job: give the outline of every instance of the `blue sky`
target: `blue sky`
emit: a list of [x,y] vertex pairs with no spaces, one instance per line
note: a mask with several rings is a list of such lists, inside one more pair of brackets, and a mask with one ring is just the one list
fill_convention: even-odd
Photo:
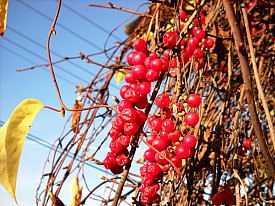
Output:
[[[59,108],[59,104],[50,74],[47,70],[48,68],[41,67],[30,71],[20,72],[16,72],[16,69],[26,68],[36,65],[47,63],[47,56],[45,46],[48,33],[54,16],[57,3],[55,0],[10,0],[9,4],[7,28],[4,36],[0,41],[0,121],[6,121],[9,117],[15,107],[23,100],[27,98],[35,98],[41,101],[45,105]],[[57,35],[52,37],[51,44],[53,61],[58,60],[62,57],[67,56],[78,56],[78,52],[82,52],[85,54],[90,54],[101,51],[108,35],[107,31],[111,31],[120,23],[125,19],[131,16],[129,13],[106,9],[89,7],[88,3],[95,3],[108,4],[109,1],[63,0],[64,5],[61,9],[60,15],[56,29]],[[27,139],[21,159],[18,177],[17,192],[17,199],[21,206],[35,205],[35,193],[49,149]],[[86,85],[92,78],[95,70],[93,66],[78,59],[59,64],[55,69],[63,100],[68,107],[72,107],[74,101],[76,97],[75,90],[75,85]],[[43,110],[38,113],[31,127],[30,133],[48,142],[52,143],[61,133],[63,126],[67,119],[63,118],[59,114],[49,110]],[[125,0],[117,0],[111,2],[117,5],[133,9],[135,9],[142,3],[147,1],[137,0],[133,1]],[[8,194],[1,186],[0,189],[0,206],[14,206],[16,205]],[[111,37],[107,45],[111,46],[115,42],[126,37],[123,31],[122,26],[114,32],[115,37]],[[92,59],[103,64],[107,58],[103,55]],[[97,175],[98,171],[91,169],[94,178],[98,179]],[[117,88],[113,87],[113,93],[118,92]],[[141,10],[147,9],[145,4]],[[84,17],[76,15],[76,11]]]

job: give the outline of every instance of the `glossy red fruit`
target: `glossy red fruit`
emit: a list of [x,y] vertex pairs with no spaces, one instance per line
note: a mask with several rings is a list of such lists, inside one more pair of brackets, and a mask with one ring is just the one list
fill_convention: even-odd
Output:
[[133,56],[137,53],[134,51],[131,52],[130,51],[126,57],[126,62],[131,66],[133,66],[134,65],[132,61]]
[[181,134],[179,130],[174,130],[174,131],[169,133],[168,135],[168,139],[173,142],[178,142],[180,137],[181,137]]
[[147,44],[145,41],[146,40],[140,39],[136,39],[133,44],[134,49],[139,52],[142,52],[146,50]]
[[121,113],[120,115],[121,117],[124,121],[125,122],[131,122],[135,121],[136,117],[137,119],[137,115],[138,115],[136,110],[132,108],[125,108]]
[[[146,79],[147,68],[143,65],[137,65],[133,66],[132,70],[132,74],[134,75],[136,79],[142,80]],[[127,82],[126,79],[125,81]]]
[[139,129],[139,125],[137,123],[133,122],[127,122],[126,124],[125,122],[124,128],[124,132],[125,134],[130,136],[135,134],[137,133]]
[[141,125],[146,122],[147,118],[146,114],[142,111],[138,110],[136,110],[138,115],[137,116],[136,120],[134,121],[139,125]]
[[125,147],[128,147],[130,143],[131,139],[131,137],[127,135],[121,135],[117,140],[119,143]]
[[115,153],[111,152],[108,152],[107,155],[103,161],[103,164],[106,169],[110,169],[116,166],[117,164],[115,160],[116,160],[116,156]]
[[138,92],[142,95],[146,95],[150,93],[151,91],[151,83],[147,82],[141,82],[140,84],[139,82],[137,89],[138,87]]
[[147,165],[147,175],[151,175],[155,177],[161,174],[162,174],[162,169],[155,163],[151,163]]
[[113,128],[119,131],[123,130],[125,122],[126,122],[122,116],[120,115],[118,115],[111,121],[112,127]]
[[186,102],[189,106],[193,108],[198,107],[201,103],[201,99],[199,95],[195,94],[189,94],[186,100]]
[[157,135],[153,134],[151,134],[146,137],[146,141],[147,143],[152,145],[152,143],[156,138],[157,140]]
[[187,112],[189,113],[185,114],[184,118],[184,122],[188,125],[191,126],[195,126],[199,121],[199,115],[195,112]]
[[199,26],[205,23],[205,16],[202,14],[200,14],[198,18],[198,15],[194,20],[193,22],[195,26]]
[[166,49],[165,51],[164,49],[163,56],[168,59],[169,59],[171,53],[171,49]]
[[151,149],[149,149],[145,151],[144,154],[144,158],[149,162],[153,163],[155,159],[155,156],[156,152]]
[[114,139],[118,139],[121,134],[121,131],[114,128],[111,128],[110,133],[111,138]]
[[150,125],[152,129],[152,130],[156,131],[160,131],[162,128],[163,120],[160,118],[155,118],[150,124]]
[[173,69],[178,67],[178,61],[176,57],[172,57],[172,58],[169,63],[169,67]]
[[124,146],[116,140],[114,139],[110,142],[109,146],[110,150],[115,154],[120,154],[123,150]]
[[185,11],[180,11],[180,15],[179,16],[181,21],[184,21],[186,19],[187,15]]
[[198,48],[199,46],[200,41],[199,40],[197,37],[192,37],[194,38],[190,38],[188,41],[188,45],[193,48]]
[[212,204],[218,206],[219,206],[225,202],[225,197],[224,193],[220,192],[221,193],[216,193],[212,198]]
[[159,151],[165,150],[169,144],[169,142],[165,140],[160,138],[156,138],[154,141],[153,139],[152,146]]
[[129,72],[127,72],[124,77],[125,81],[130,84],[132,84],[136,83],[138,79],[136,75],[131,71]]
[[122,166],[126,165],[129,161],[129,158],[123,154],[121,154],[116,157],[116,161],[117,165]]
[[175,155],[171,157],[170,160],[174,165],[178,168],[182,167],[182,159],[178,157]]
[[168,94],[161,93],[163,94],[158,94],[155,100],[155,102],[159,108],[161,108],[168,107],[170,103],[170,98]]
[[152,69],[149,69],[146,74],[146,78],[149,82],[153,82],[157,80],[158,80],[159,76],[160,76],[160,72],[156,71]]
[[140,95],[137,90],[131,87],[125,92],[124,96],[125,100],[127,100],[131,102],[135,102],[134,103],[138,101],[140,99]]
[[198,28],[194,30],[193,31],[194,36],[198,38],[199,39],[203,39],[205,36],[205,31],[203,29],[199,28]]
[[174,121],[171,120],[171,119],[168,119],[164,120],[164,121],[162,125],[162,130],[168,133],[175,131],[174,130],[175,125]]
[[147,57],[145,53],[141,52],[135,52],[137,53],[133,54],[132,60],[132,64],[135,65],[144,65],[144,62]]
[[166,72],[169,68],[169,63],[168,59],[167,59],[163,57],[161,57],[160,60],[161,60],[163,64],[162,65],[161,72]]
[[120,89],[120,96],[124,99],[125,98],[125,94],[128,89],[133,88],[129,85],[123,85]]
[[137,107],[139,109],[145,109],[146,108],[148,104],[148,100],[146,95],[142,95],[144,96],[140,96],[139,100],[136,102],[135,103],[135,107]]
[[215,42],[214,41],[212,38],[206,38],[203,43],[204,47],[206,48],[210,48],[214,47]]
[[170,48],[174,48],[176,45],[178,37],[178,34],[175,32],[166,32],[163,36],[163,42],[165,47]]
[[204,55],[204,51],[200,48],[196,48],[195,50],[194,48],[193,55],[196,59],[199,59],[203,57]]
[[154,52],[150,52],[148,56],[151,60],[157,59],[158,58],[158,54]]
[[132,102],[126,100],[122,100],[118,103],[117,107],[120,112],[121,112],[126,108],[132,108],[133,104],[132,106]]
[[248,138],[244,138],[246,139],[243,139],[242,143],[244,147],[244,148],[249,149],[252,145],[252,140]]
[[191,156],[191,152],[190,148],[184,145],[185,144],[181,144],[177,146],[176,145],[175,153],[178,158],[185,159],[189,158]]
[[155,70],[153,71],[161,72],[162,70],[163,63],[161,59],[158,58],[151,61],[151,69]]
[[[166,149],[159,152],[164,156],[163,158],[159,153],[156,153],[155,155],[155,159],[156,163],[158,163],[162,165],[164,165],[168,163],[168,160],[167,159],[170,159],[170,157],[169,153]],[[166,159],[165,159],[164,157],[166,157]]]
[[151,202],[151,198],[146,196],[142,194],[140,198],[141,203],[144,205],[149,205]]
[[190,148],[190,149],[195,147],[197,142],[197,140],[195,136],[191,135],[185,135],[183,140],[182,143],[183,144]]
[[113,174],[118,175],[116,174],[121,174],[123,171],[123,166],[120,166],[119,165],[115,166],[115,167],[110,169]]

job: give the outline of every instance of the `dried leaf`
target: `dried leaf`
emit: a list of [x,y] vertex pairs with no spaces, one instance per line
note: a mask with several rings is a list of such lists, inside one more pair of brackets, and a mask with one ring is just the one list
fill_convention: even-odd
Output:
[[18,170],[20,158],[25,140],[30,126],[34,118],[39,110],[43,108],[43,104],[39,101],[35,99],[26,99],[17,106],[11,115],[9,119],[0,129],[0,181],[3,186],[10,194],[16,203],[16,197],[15,195]]
[[118,85],[120,82],[121,82],[125,75],[125,71],[121,70],[123,71],[120,70],[116,72],[115,75],[115,80]]
[[8,4],[8,0],[0,0],[0,36],[1,38],[4,34],[6,28],[7,20],[7,16]]
[[78,175],[77,175],[71,180],[70,185],[70,191],[72,198],[71,203],[70,201],[70,206],[78,206],[81,201],[82,193],[82,189],[83,187],[79,184]]
[[55,195],[51,192],[49,192],[50,198],[52,201],[54,205],[55,206],[65,206],[63,202]]

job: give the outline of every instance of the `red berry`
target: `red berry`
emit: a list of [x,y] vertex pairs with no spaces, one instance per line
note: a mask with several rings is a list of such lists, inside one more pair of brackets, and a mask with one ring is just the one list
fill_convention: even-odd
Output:
[[151,69],[158,72],[162,71],[162,69],[163,63],[161,59],[158,58],[151,61]]
[[121,174],[123,171],[123,166],[120,166],[119,165],[115,166],[115,167],[110,169],[113,174],[118,175],[116,174]]
[[125,134],[130,136],[135,134],[137,133],[139,129],[139,125],[134,122],[127,122],[126,124],[125,122],[124,128],[124,132]]
[[132,108],[132,102],[126,100],[122,100],[118,103],[117,107],[120,112],[121,112],[126,108]]
[[127,100],[131,102],[136,102],[140,99],[140,95],[137,90],[131,87],[125,92],[124,96],[125,100]]
[[150,163],[152,164],[148,164],[147,167],[147,174],[150,175],[154,176],[155,177],[163,173],[162,172],[162,171],[160,167],[158,167],[160,166],[154,163]]
[[123,130],[125,122],[125,121],[121,115],[118,115],[111,121],[112,127],[113,128],[119,131]]
[[111,128],[110,133],[111,138],[114,139],[118,139],[121,134],[121,131],[118,130],[114,128]]
[[141,52],[137,52],[133,55],[132,60],[132,64],[135,65],[144,65],[144,62],[146,58],[147,57],[145,53]]
[[130,51],[126,57],[126,59],[127,63],[131,66],[134,65],[132,61],[133,56],[138,52],[133,51],[131,53]]
[[151,60],[157,59],[158,58],[158,54],[154,52],[150,52],[148,56]]
[[151,149],[149,149],[145,151],[144,154],[144,158],[149,162],[153,163],[155,159],[155,156],[156,152]]
[[195,112],[187,112],[189,113],[185,114],[184,118],[184,122],[188,125],[191,126],[195,126],[199,121],[199,115]]
[[199,40],[197,37],[192,37],[194,38],[190,38],[188,41],[188,45],[193,48],[198,48],[199,46],[200,41]]
[[190,149],[195,147],[197,142],[197,140],[195,136],[191,135],[185,135],[182,143],[186,146],[190,148]]
[[125,94],[127,90],[131,88],[131,86],[127,85],[123,85],[120,89],[120,96],[124,99],[125,98]]
[[202,14],[200,14],[198,18],[197,16],[194,20],[194,24],[195,26],[199,26],[205,23],[205,16]]
[[129,161],[128,157],[123,154],[121,154],[116,157],[116,162],[119,166],[123,166],[127,164]]
[[138,84],[138,92],[142,95],[146,95],[150,93],[151,89],[151,83],[147,82],[142,82]]
[[184,21],[186,19],[187,15],[185,11],[180,11],[180,15],[179,16],[181,21]]
[[146,50],[147,44],[145,41],[146,40],[140,39],[136,39],[133,44],[134,49],[139,52],[142,52]]
[[152,146],[159,151],[165,150],[169,144],[169,142],[165,140],[160,138],[156,138],[154,141],[153,139]]
[[177,68],[178,66],[178,61],[176,57],[172,57],[172,58],[169,63],[169,67],[172,68]]
[[150,123],[150,127],[151,125],[152,130],[159,131],[162,129],[163,120],[160,118],[156,118]]
[[194,48],[193,54],[196,59],[199,59],[203,57],[204,55],[204,51],[200,48],[196,48],[195,50]]
[[213,47],[215,43],[213,39],[211,38],[207,38],[205,39],[203,45],[204,43],[205,48],[212,48]]
[[158,80],[159,76],[160,76],[160,72],[158,72],[152,69],[149,69],[146,74],[146,78],[149,82],[153,82],[157,80]]
[[136,119],[135,122],[139,125],[141,125],[146,122],[147,119],[146,115],[143,111],[137,110],[137,114],[138,114]]
[[174,131],[169,133],[168,135],[168,139],[173,142],[178,142],[180,137],[181,137],[181,134],[179,130],[174,130]]
[[151,65],[152,59],[151,61],[150,57],[147,57],[144,62],[144,66],[145,66],[147,70],[150,69],[151,69]]
[[250,148],[252,144],[252,140],[248,138],[244,138],[246,139],[243,139],[242,143],[244,147],[244,148],[249,149]]
[[178,158],[185,159],[189,158],[191,156],[191,152],[190,148],[184,145],[185,144],[181,144],[177,146],[176,145],[175,153]]
[[145,109],[146,108],[148,104],[148,100],[146,95],[142,95],[144,96],[140,96],[139,100],[135,103],[135,106],[139,109]]
[[149,205],[151,202],[151,198],[144,195],[141,195],[140,200],[143,205]]
[[170,160],[174,165],[178,168],[182,167],[182,159],[178,157],[175,155],[171,157]]
[[151,145],[152,145],[152,143],[157,137],[157,135],[151,134],[146,137],[146,142]]
[[[132,74],[134,75],[136,79],[142,80],[146,79],[147,68],[143,65],[137,65],[133,66],[132,70]],[[128,71],[127,75],[129,73]],[[125,80],[127,83],[126,79]]]
[[186,101],[189,106],[193,108],[198,107],[201,103],[201,99],[199,95],[195,94],[191,94],[187,97]]
[[168,94],[165,94],[161,93],[163,94],[158,94],[155,100],[155,102],[159,108],[161,108],[168,107],[170,103],[170,98]]
[[125,147],[128,147],[130,143],[131,139],[130,136],[125,135],[121,135],[117,140],[119,143]]
[[132,122],[136,119],[138,114],[137,113],[135,109],[131,108],[125,108],[121,113],[120,115],[125,122]]
[[169,59],[171,53],[171,49],[166,49],[165,51],[164,49],[163,56],[168,59]]
[[166,119],[163,123],[162,126],[162,130],[168,133],[175,131],[174,130],[175,123],[170,119]]
[[215,205],[219,206],[225,202],[225,194],[221,192],[217,193],[212,197],[212,201],[213,205]]
[[116,166],[117,165],[115,159],[116,161],[116,157],[115,153],[111,152],[108,152],[107,155],[103,161],[103,164],[106,169],[110,169]]
[[198,38],[199,39],[203,39],[205,36],[205,31],[203,29],[199,28],[198,28],[194,30],[193,31],[194,36]]
[[[156,153],[155,156],[155,161],[160,164],[163,165],[167,164],[168,162],[168,160],[167,160],[160,155],[161,154]],[[164,151],[163,149],[160,153],[165,157],[168,159],[170,158],[169,153],[166,149]]]
[[161,57],[160,60],[161,60],[163,64],[162,65],[161,72],[166,72],[169,68],[169,63],[168,59],[167,59],[163,57]]
[[110,150],[115,154],[120,154],[123,150],[124,146],[116,140],[114,139],[110,142],[109,146]]
[[136,83],[138,79],[136,75],[131,71],[130,71],[126,73],[124,77],[125,81],[130,84],[132,84]]
[[163,36],[163,42],[165,46],[165,47],[170,48],[174,48],[176,45],[178,37],[178,34],[175,32],[166,32]]

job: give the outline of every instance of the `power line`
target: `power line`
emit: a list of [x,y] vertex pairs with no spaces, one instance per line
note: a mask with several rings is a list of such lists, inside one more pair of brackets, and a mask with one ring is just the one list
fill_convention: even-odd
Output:
[[[63,2],[62,5],[62,7],[64,7],[73,13],[87,22],[91,24],[107,34],[110,34],[110,32],[103,27],[98,24],[85,16],[78,12],[74,9],[69,6]],[[116,40],[121,41],[123,41],[120,38],[113,34],[112,35]],[[59,0],[54,0],[57,1]]]
[[[19,35],[28,40],[34,44],[40,47],[41,48],[46,49],[46,47],[40,43],[27,36],[16,30],[8,26],[7,25],[7,29],[8,29]],[[95,75],[95,74],[81,67],[77,64],[68,60],[67,61],[67,62],[82,70],[83,71],[84,71],[89,74]],[[62,59],[64,58],[63,56],[56,52],[52,50],[51,49],[51,53],[52,53],[58,57]]]
[[[31,54],[44,61],[44,62],[48,62],[46,61],[48,60],[38,55],[34,52],[25,47],[22,46],[14,41],[9,39],[10,38],[4,37],[2,38],[4,39],[12,44],[13,44],[18,47],[25,51],[26,51]],[[65,70],[59,66],[57,65],[55,66],[64,72],[84,82],[87,84],[89,84],[87,83],[89,82],[84,79],[78,76],[73,73],[66,70]]]
[[[30,59],[25,57],[25,56],[22,55],[2,45],[1,44],[1,48],[3,48],[7,51],[23,59],[33,65],[34,65],[38,64],[36,63]],[[57,77],[62,80],[72,85],[73,85],[75,84],[71,81],[58,74],[56,74]],[[50,73],[51,72],[47,69],[43,68],[42,67],[43,71]]]
[[[63,151],[62,149],[58,148],[56,147],[58,146],[53,145],[50,143],[34,135],[28,133],[26,138],[29,140],[34,142],[40,145],[49,149],[51,149],[55,150],[59,153],[62,153]],[[111,173],[110,173],[107,171],[95,166],[94,165],[87,162],[84,162],[84,164],[101,172],[107,173],[108,175],[115,176]],[[67,156],[71,158],[75,155],[71,152],[69,152]],[[76,158],[77,161],[82,162],[82,160],[78,155]],[[4,123],[1,119],[0,121],[0,126],[3,126],[5,122]]]
[[[102,48],[101,48],[95,44],[89,41],[75,32],[73,30],[66,27],[61,24],[58,23],[55,25],[59,26],[63,29],[80,39],[86,43],[87,43],[100,51],[102,51]],[[28,4],[20,0],[16,0],[19,2],[23,5],[27,7],[28,8],[41,16],[51,22],[52,22],[52,18],[49,17],[36,9]]]

